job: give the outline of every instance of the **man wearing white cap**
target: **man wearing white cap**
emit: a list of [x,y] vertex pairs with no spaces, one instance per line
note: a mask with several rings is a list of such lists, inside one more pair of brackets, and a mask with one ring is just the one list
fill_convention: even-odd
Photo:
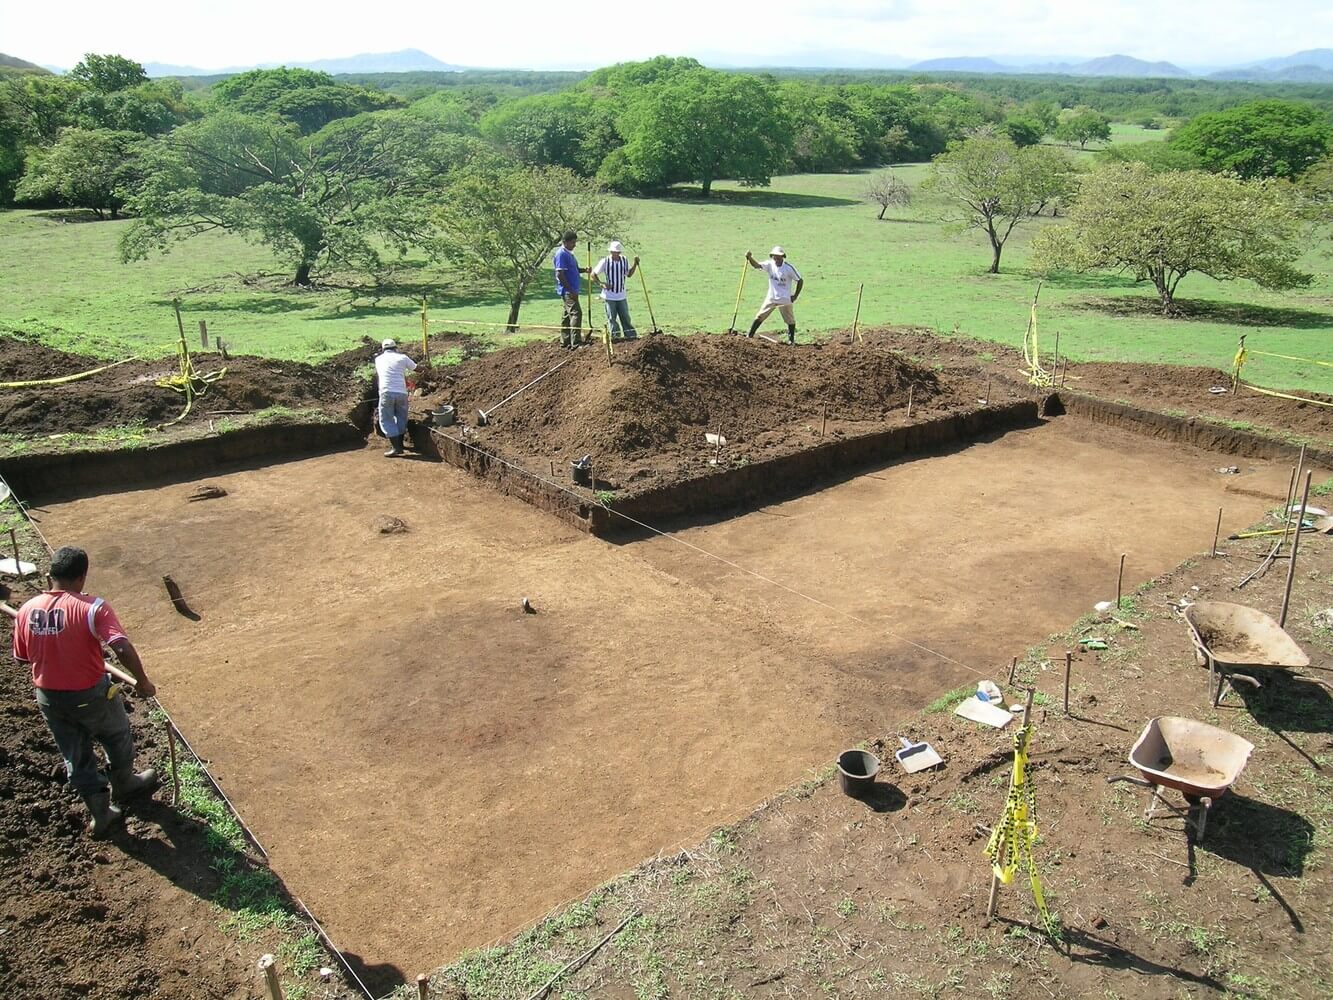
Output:
[[408,416],[408,392],[406,382],[406,374],[418,367],[412,359],[399,351],[395,339],[385,339],[382,343],[382,352],[374,359],[379,390],[379,420],[382,433],[390,440],[391,449],[385,452],[385,457],[401,457],[404,453],[403,446]]
[[766,272],[769,282],[768,293],[749,330],[748,337],[754,337],[762,323],[777,309],[788,326],[788,343],[794,345],[796,329],[793,306],[803,287],[803,279],[793,266],[785,262],[785,252],[781,246],[774,246],[770,252],[770,259],[760,264],[747,249],[746,259],[751,266]]
[[609,330],[613,338],[620,336],[627,340],[637,339],[637,333],[631,322],[627,301],[626,288],[627,280],[636,272],[640,259],[634,256],[632,264],[623,257],[623,247],[620,241],[614,239],[608,246],[609,256],[602,258],[592,270],[592,280],[601,287],[601,296],[604,302]]

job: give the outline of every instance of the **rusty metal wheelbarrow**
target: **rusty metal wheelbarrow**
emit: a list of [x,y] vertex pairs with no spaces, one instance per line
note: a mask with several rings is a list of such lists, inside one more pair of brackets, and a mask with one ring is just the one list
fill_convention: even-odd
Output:
[[[1269,616],[1253,608],[1225,602],[1200,601],[1185,608],[1184,615],[1195,646],[1197,663],[1209,667],[1209,690],[1212,704],[1215,708],[1234,681],[1241,680],[1257,688],[1263,686],[1256,677],[1240,671],[1298,670],[1310,666],[1309,658],[1286,632]],[[1312,678],[1306,678],[1327,687],[1325,682]]]
[[1167,802],[1160,792],[1163,787],[1181,791],[1187,803],[1184,813],[1187,833],[1192,826],[1199,842],[1204,836],[1208,812],[1214,802],[1228,791],[1244,769],[1254,748],[1252,744],[1241,737],[1206,723],[1180,717],[1167,716],[1151,720],[1130,752],[1129,763],[1140,772],[1141,777],[1120,775],[1107,778],[1108,783],[1126,782],[1149,788],[1151,793],[1143,818],[1151,821],[1159,804],[1179,814],[1181,810]]

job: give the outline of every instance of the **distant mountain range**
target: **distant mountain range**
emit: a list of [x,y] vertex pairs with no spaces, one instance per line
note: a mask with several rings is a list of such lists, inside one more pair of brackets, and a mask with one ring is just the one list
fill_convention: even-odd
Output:
[[269,63],[211,69],[161,63],[147,63],[143,66],[150,77],[227,75],[253,70],[279,67],[302,68],[336,74],[395,73],[430,71],[440,72],[461,71],[466,67],[443,62],[418,49],[407,49],[389,53],[365,53],[352,56],[303,62]]
[[[822,50],[780,54],[765,61],[766,68],[903,70],[922,73],[1045,74],[1080,76],[1156,78],[1192,78],[1293,83],[1333,83],[1333,49],[1319,48],[1232,67],[1187,69],[1168,61],[1152,62],[1121,54],[1085,60],[1043,60],[1038,57],[943,57],[912,63],[898,57],[861,50]],[[417,48],[385,53],[371,53],[305,62],[270,63],[212,69],[161,63],[145,63],[148,76],[218,76],[283,65],[340,74],[349,74],[462,71],[468,67],[442,61]],[[746,60],[721,52],[699,53],[707,65],[734,68],[746,66]],[[0,72],[42,72],[42,67],[0,53]]]

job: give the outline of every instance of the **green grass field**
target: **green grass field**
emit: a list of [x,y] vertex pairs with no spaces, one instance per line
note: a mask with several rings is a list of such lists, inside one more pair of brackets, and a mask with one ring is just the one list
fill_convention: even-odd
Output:
[[[744,249],[760,254],[780,242],[807,282],[796,312],[805,334],[851,326],[858,288],[864,282],[861,324],[913,324],[1013,345],[1020,344],[1037,278],[1026,268],[1030,239],[1048,219],[1019,228],[1005,249],[1000,275],[988,275],[989,250],[981,233],[950,231],[939,223],[940,203],[918,193],[911,208],[877,222],[875,208],[861,200],[866,174],[781,176],[768,189],[746,190],[723,184],[708,203],[684,191],[676,198],[626,200],[632,219],[623,235],[629,252],[641,254],[658,324],[670,332],[725,331],[731,323]],[[419,334],[419,294],[429,297],[432,327],[448,327],[451,319],[500,323],[507,310],[501,296],[457,279],[446,267],[404,260],[380,288],[334,275],[317,291],[296,290],[266,252],[228,234],[201,237],[149,262],[121,265],[114,251],[127,222],[65,223],[54,213],[0,212],[0,326],[37,334],[47,343],[106,357],[148,348],[163,354],[176,331],[170,300],[180,296],[191,332],[201,318],[238,351],[309,360],[338,352],[365,336],[411,338]],[[1178,292],[1194,317],[1169,321],[1155,314],[1151,287],[1112,273],[1058,278],[1043,286],[1039,319],[1046,346],[1059,330],[1062,350],[1078,360],[1105,359],[1228,366],[1240,333],[1248,333],[1250,348],[1333,362],[1333,281],[1328,274],[1333,241],[1325,239],[1308,251],[1304,265],[1318,275],[1314,286],[1298,293],[1268,293],[1247,282],[1219,283],[1195,274],[1184,279]],[[1333,392],[1333,368],[1255,357],[1246,375],[1258,384]],[[558,323],[559,305],[544,279],[522,312],[524,322]],[[762,274],[748,274],[737,325],[744,326],[764,294]],[[630,299],[636,322],[645,328],[650,320],[636,281]],[[1162,134],[1120,125],[1115,140],[1137,140]],[[927,175],[927,165],[909,165],[898,171],[914,187]]]

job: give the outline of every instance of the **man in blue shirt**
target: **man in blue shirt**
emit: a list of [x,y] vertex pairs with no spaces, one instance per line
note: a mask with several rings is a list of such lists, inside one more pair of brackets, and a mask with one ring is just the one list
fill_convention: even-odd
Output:
[[585,269],[580,269],[572,251],[577,241],[577,234],[572,230],[567,230],[562,239],[561,245],[555,252],[553,259],[557,295],[561,297],[563,304],[561,327],[561,346],[568,348],[577,347],[580,343],[583,316],[579,298],[581,273],[587,273]]

